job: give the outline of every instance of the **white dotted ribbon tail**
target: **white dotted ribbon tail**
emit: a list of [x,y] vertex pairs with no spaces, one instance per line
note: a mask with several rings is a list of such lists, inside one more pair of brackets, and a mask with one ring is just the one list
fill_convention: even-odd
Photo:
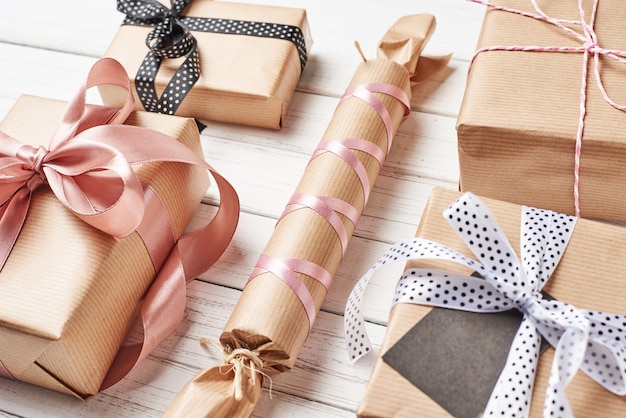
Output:
[[[531,324],[528,318],[524,317],[515,337],[503,370],[515,370],[514,374],[502,372],[498,380],[486,407],[484,417],[502,417],[507,416],[528,417],[532,396],[537,365],[541,347],[541,336],[536,327]],[[523,368],[522,374],[516,370]]]
[[428,240],[417,238],[413,238],[394,244],[383,255],[359,280],[349,295],[344,314],[344,329],[346,345],[352,362],[356,362],[373,349],[366,331],[362,305],[366,287],[375,271],[391,263],[401,262],[418,258],[438,258],[450,261],[457,261],[470,267],[476,267],[476,263],[453,250],[440,244]]

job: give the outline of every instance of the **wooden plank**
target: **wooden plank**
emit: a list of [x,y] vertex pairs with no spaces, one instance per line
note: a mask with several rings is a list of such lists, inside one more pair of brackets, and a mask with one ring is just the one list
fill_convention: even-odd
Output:
[[[0,43],[0,99],[0,115],[3,116],[21,94],[27,94],[69,101],[76,91],[85,80],[89,70],[96,60],[95,58],[29,47]],[[94,89],[89,96],[90,100],[97,102],[99,97]]]
[[[314,55],[341,57],[350,55],[355,52],[351,42],[358,39],[364,50],[373,52],[382,35],[400,16],[419,13],[431,13],[438,18],[438,30],[428,51],[434,54],[445,54],[458,50],[459,59],[468,60],[475,47],[479,28],[484,12],[484,7],[464,1],[454,0],[422,0],[417,4],[400,0],[394,0],[383,3],[371,1],[359,2],[338,2],[331,0],[319,0],[313,3],[302,0],[248,0],[239,2],[253,4],[263,4],[306,9],[314,44]],[[59,0],[52,2],[45,0],[20,0],[3,9],[4,23],[0,29],[0,40],[17,44],[37,46],[41,48],[71,52],[81,55],[99,56],[103,54],[124,16],[116,10],[115,0],[92,0],[85,2],[70,0]],[[332,68],[345,60],[325,59],[319,63],[324,68]],[[347,43],[337,41],[347,39]],[[476,29],[464,31],[465,28]]]
[[[315,94],[296,93],[292,102],[282,130],[274,132],[252,127],[242,127],[220,123],[210,123],[203,131],[203,143],[207,159],[218,158],[220,154],[227,155],[234,151],[236,155],[243,153],[243,150],[232,151],[226,148],[233,142],[240,142],[244,148],[252,147],[250,154],[265,155],[258,150],[272,148],[277,153],[297,152],[306,155],[305,163],[321,139],[333,115],[339,99]],[[456,118],[414,111],[402,122],[394,139],[392,148],[384,167],[390,171],[420,177],[429,177],[452,183],[458,180],[458,160],[456,156]],[[259,159],[247,163],[260,168],[266,162]]]

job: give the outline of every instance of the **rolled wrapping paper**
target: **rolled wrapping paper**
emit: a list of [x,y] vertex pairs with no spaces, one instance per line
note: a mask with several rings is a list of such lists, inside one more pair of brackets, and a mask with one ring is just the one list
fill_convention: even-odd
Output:
[[[384,36],[378,45],[377,58],[360,64],[337,108],[295,191],[275,227],[274,231],[225,327],[220,339],[225,356],[224,364],[201,372],[183,388],[164,413],[164,417],[246,417],[251,414],[260,395],[263,377],[291,369],[309,333],[360,216],[390,148],[393,137],[402,120],[410,111],[411,78],[425,78],[418,63],[421,51],[435,28],[435,18],[430,15],[411,15],[399,19]],[[425,61],[427,72],[447,64],[447,57],[439,61],[430,59]]]

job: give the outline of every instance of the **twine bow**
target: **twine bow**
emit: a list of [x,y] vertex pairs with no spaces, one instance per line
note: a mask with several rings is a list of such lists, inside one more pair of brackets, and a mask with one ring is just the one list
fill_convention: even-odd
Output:
[[262,371],[264,364],[262,357],[258,352],[242,347],[236,347],[232,348],[228,346],[223,347],[215,341],[204,338],[200,340],[201,345],[206,345],[210,344],[223,353],[225,365],[231,368],[234,375],[233,384],[233,392],[234,398],[240,402],[243,398],[244,372],[246,369],[250,371],[251,380],[254,385],[257,374],[268,379],[270,383],[270,399],[271,397],[271,391],[272,381],[271,377]]
[[451,225],[480,261],[476,261],[440,244],[422,239],[412,239],[394,245],[358,282],[349,297],[345,317],[346,338],[353,362],[372,349],[365,331],[361,303],[365,287],[375,270],[390,262],[403,261],[410,259],[438,259],[454,262],[468,267],[480,274],[481,278],[428,269],[408,269],[397,284],[394,303],[411,303],[483,313],[499,312],[515,308],[523,312],[523,319],[513,342],[508,358],[487,406],[485,416],[528,416],[542,336],[556,349],[545,399],[544,416],[573,416],[565,394],[566,387],[580,369],[608,390],[619,395],[626,395],[626,333],[624,327],[626,316],[582,310],[560,301],[544,299],[541,292],[564,252],[577,218],[524,206],[521,227],[521,261],[517,256],[494,217],[478,198],[470,193],[466,193],[443,213]]

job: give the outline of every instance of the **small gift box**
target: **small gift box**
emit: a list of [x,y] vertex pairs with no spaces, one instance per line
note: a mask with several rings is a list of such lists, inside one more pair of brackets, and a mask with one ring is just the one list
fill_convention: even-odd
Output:
[[[109,82],[128,88],[127,76],[115,60],[103,59],[94,66],[84,87],[70,103],[23,95],[0,123],[0,194],[2,201],[0,208],[0,262],[0,375],[84,398],[117,381],[143,356],[177,325],[177,315],[184,310],[184,292],[186,277],[180,277],[176,268],[182,265],[190,268],[192,275],[208,267],[199,257],[212,258],[217,256],[206,250],[206,236],[198,244],[202,250],[192,248],[180,257],[178,244],[191,238],[198,239],[197,232],[182,234],[206,191],[209,179],[195,122],[191,119],[145,112],[133,112],[132,96],[121,109],[83,103],[86,88]],[[223,222],[224,236],[212,234],[219,254],[231,239],[239,206],[230,207],[222,200],[221,215],[199,230],[208,233],[213,222]],[[139,310],[144,321],[144,332],[150,341],[126,347],[126,355],[116,356]],[[222,178],[211,170],[222,193],[228,193]],[[187,253],[200,265],[188,265]],[[173,316],[171,323],[158,315]],[[231,212],[227,222],[221,217]]]
[[[105,54],[120,61],[130,75],[138,109],[208,120],[279,129],[305,64],[312,43],[305,9],[204,0],[173,0],[171,9],[155,1],[138,1],[118,0],[118,9],[127,15]],[[115,92],[103,91],[104,103],[116,103]]]
[[626,250],[621,244],[626,238],[626,231],[623,227],[489,199],[480,200],[474,194],[434,189],[414,239],[395,244],[363,277],[351,295],[346,310],[346,336],[352,358],[357,359],[370,350],[362,324],[359,305],[364,287],[375,270],[393,261],[407,262],[405,271],[397,285],[386,336],[358,411],[358,417],[428,417],[527,416],[576,416],[613,417],[622,415],[626,405],[626,364],[623,359],[626,348],[626,310],[623,303],[626,293],[622,278]]
[[[622,163],[626,157],[626,141],[621,128],[625,123],[626,88],[623,82],[626,72],[626,62],[623,58],[626,47],[621,16],[624,11],[624,3],[618,0],[551,1],[538,0],[536,10],[530,1],[501,0],[489,5],[484,20],[477,52],[471,65],[466,88],[457,123],[461,191],[471,191],[482,196],[598,219],[626,221],[626,202],[623,191],[626,184],[626,174]],[[482,4],[488,2],[472,0]]]

